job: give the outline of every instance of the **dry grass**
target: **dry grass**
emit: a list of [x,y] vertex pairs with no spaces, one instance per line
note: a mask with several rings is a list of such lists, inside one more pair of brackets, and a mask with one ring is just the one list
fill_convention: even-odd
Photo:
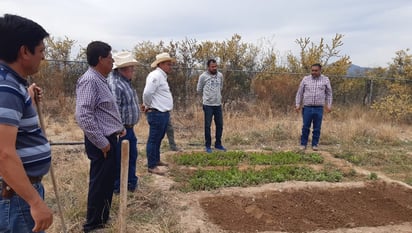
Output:
[[[355,154],[360,166],[364,166],[369,169],[387,173],[392,177],[412,184],[412,153],[412,125],[395,125],[383,122],[375,113],[355,107],[351,109],[336,108],[331,114],[325,114],[320,144],[322,150],[327,150],[332,154],[346,159]],[[294,112],[283,114],[272,112],[263,106],[249,107],[246,112],[240,112],[234,111],[224,112],[224,126],[223,143],[230,150],[294,150],[298,147],[301,128],[301,115]],[[151,179],[146,172],[145,144],[148,133],[148,126],[144,116],[136,128],[136,133],[139,139],[138,175],[140,178],[138,191],[129,195],[128,232],[180,232],[178,225],[178,220],[171,205],[170,197],[155,189]],[[80,232],[86,211],[86,205],[89,162],[84,153],[83,146],[53,146],[53,164],[58,183],[59,192],[67,226],[71,232]],[[194,106],[187,111],[172,113],[175,130],[175,138],[178,146],[188,151],[195,150],[203,150],[203,113],[200,106]],[[84,136],[75,123],[73,113],[68,113],[57,120],[46,116],[48,138],[53,142],[82,141]],[[59,232],[60,224],[55,198],[49,175],[45,180],[48,204],[56,210],[55,223],[48,232],[52,233]],[[118,203],[118,197],[114,197],[112,216],[116,219]],[[112,226],[104,232],[116,232],[118,228],[114,220]],[[162,151],[167,151],[167,140],[163,140]]]

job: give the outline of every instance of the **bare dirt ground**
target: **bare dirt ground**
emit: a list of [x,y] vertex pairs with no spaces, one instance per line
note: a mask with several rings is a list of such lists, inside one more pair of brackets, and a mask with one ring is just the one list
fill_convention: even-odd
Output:
[[[171,176],[153,176],[154,180],[152,187],[173,197],[171,205],[174,206],[176,214],[180,217],[180,228],[185,232],[195,233],[228,232],[334,232],[338,233],[367,232],[412,232],[412,187],[398,181],[393,181],[382,174],[378,174],[379,181],[334,183],[320,182],[295,182],[273,183],[255,187],[237,188],[228,188],[206,192],[182,193],[171,189],[174,183]],[[371,173],[356,167],[342,160],[336,159],[325,152],[321,152],[325,160],[345,169],[351,168],[362,174]]]

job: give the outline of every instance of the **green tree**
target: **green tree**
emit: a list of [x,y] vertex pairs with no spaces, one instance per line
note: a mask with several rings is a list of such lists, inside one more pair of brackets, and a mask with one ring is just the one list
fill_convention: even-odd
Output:
[[412,81],[412,56],[409,52],[409,49],[404,50],[396,51],[396,55],[392,62],[389,66],[387,74],[388,80],[385,80],[388,90],[388,95],[385,96],[377,100],[372,106],[372,108],[393,121],[398,122],[412,122],[412,87],[411,89]]
[[185,39],[177,43],[178,52],[177,57],[178,61],[177,63],[179,71],[183,78],[183,85],[180,86],[182,90],[183,103],[183,107],[186,109],[191,102],[195,101],[194,96],[195,98],[196,92],[195,87],[197,79],[196,78],[196,68],[199,63],[197,59],[196,60],[196,55],[199,51],[200,47],[196,39],[191,39],[185,38]]

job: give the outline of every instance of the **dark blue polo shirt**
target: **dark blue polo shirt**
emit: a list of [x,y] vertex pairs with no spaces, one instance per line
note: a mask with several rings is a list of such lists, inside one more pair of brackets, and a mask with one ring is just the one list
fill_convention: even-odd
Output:
[[16,150],[23,163],[25,169],[28,176],[43,176],[48,172],[51,160],[51,151],[50,146],[39,125],[38,116],[36,111],[32,104],[31,98],[27,90],[28,83],[8,66],[0,63],[0,124],[4,124],[17,127],[18,129],[16,144]]

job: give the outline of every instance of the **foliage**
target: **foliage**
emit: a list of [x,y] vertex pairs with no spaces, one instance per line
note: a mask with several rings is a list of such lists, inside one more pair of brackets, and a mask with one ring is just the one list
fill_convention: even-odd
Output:
[[397,95],[393,94],[385,97],[376,102],[372,105],[372,109],[374,109],[379,112],[383,116],[395,122],[412,122],[412,95],[403,94]]
[[33,76],[31,81],[37,83],[44,91],[45,99],[49,99],[49,105],[45,106],[45,110],[50,114],[56,115],[65,114],[74,108],[72,99],[74,96],[74,91],[78,77],[87,69],[87,63],[82,61],[84,54],[82,50],[75,56],[75,60],[71,60],[71,55],[75,41],[66,37],[63,39],[50,37],[46,39],[46,61],[42,62],[39,72]]
[[376,101],[372,106],[372,109],[374,109],[388,119],[392,120],[394,122],[412,122],[412,89],[409,84],[412,84],[412,55],[408,53],[409,49],[396,52],[396,56],[393,60],[393,63],[389,67],[387,74],[391,77],[387,84],[389,91],[388,95],[385,96]]
[[295,96],[301,77],[297,77],[296,75],[282,74],[260,74],[257,78],[253,80],[252,85],[253,90],[257,97],[260,102],[267,103],[271,109],[278,109],[284,112],[289,112],[291,105],[293,108],[294,104]]
[[177,165],[196,166],[234,166],[238,165],[242,163],[246,163],[252,165],[278,165],[293,164],[302,162],[313,163],[323,163],[323,158],[318,154],[307,154],[303,155],[292,152],[277,152],[269,153],[255,152],[233,151],[229,151],[224,153],[222,152],[205,153],[193,152],[191,154],[187,154],[177,155],[173,157]]
[[331,170],[333,171],[326,170],[316,171],[310,168],[295,166],[282,166],[278,167],[271,167],[261,170],[256,170],[250,169],[242,171],[236,168],[232,168],[227,170],[197,170],[193,176],[189,178],[188,183],[190,187],[185,187],[184,191],[210,190],[223,187],[244,186],[256,185],[265,183],[282,182],[291,180],[304,181],[317,181],[338,182],[342,180],[343,176],[342,172],[338,170]]
[[[175,155],[173,158],[175,163],[179,165],[194,166],[198,166],[200,169],[196,171],[192,175],[188,175],[179,171],[174,172],[177,181],[187,184],[181,187],[182,190],[190,191],[197,190],[208,190],[222,187],[255,185],[264,183],[277,182],[281,182],[289,180],[316,181],[320,181],[339,182],[343,176],[341,172],[333,169],[326,168],[320,171],[315,171],[311,168],[290,165],[297,164],[319,164],[323,163],[323,158],[318,154],[302,154],[291,152],[277,152],[269,153],[236,151],[207,153],[196,153]],[[203,169],[208,166],[223,166],[223,170],[217,169]],[[240,170],[236,167],[246,165],[252,167],[245,170]],[[256,165],[265,165],[269,167],[258,169]]]
[[[410,106],[412,70],[411,56],[408,50],[397,51],[394,60],[388,69],[379,68],[371,70],[367,75],[368,80],[360,79],[349,79],[345,78],[347,68],[350,64],[349,56],[340,54],[340,49],[343,45],[343,35],[337,34],[333,37],[330,43],[326,43],[324,38],[320,39],[319,43],[313,43],[309,37],[296,39],[296,42],[300,48],[299,54],[288,54],[286,62],[282,63],[276,51],[273,41],[268,40],[266,44],[257,45],[244,42],[239,34],[235,34],[230,38],[223,41],[199,41],[195,39],[187,38],[181,41],[159,42],[146,41],[138,42],[133,48],[134,55],[139,64],[136,68],[135,77],[132,82],[139,96],[143,91],[147,74],[152,70],[150,66],[158,53],[167,52],[176,57],[177,61],[173,72],[169,76],[169,84],[174,97],[175,109],[180,111],[187,110],[200,101],[196,93],[197,78],[206,68],[206,61],[211,58],[215,58],[219,64],[219,69],[224,75],[223,105],[225,110],[233,110],[240,111],[245,110],[245,103],[254,103],[256,107],[263,106],[267,111],[262,113],[270,114],[275,111],[289,112],[293,106],[294,99],[298,85],[303,75],[309,74],[311,64],[318,62],[323,65],[323,73],[331,79],[334,95],[334,103],[346,104],[363,103],[372,103],[373,98],[377,110],[383,112],[392,112],[386,116],[394,121],[410,121],[410,109],[401,107]],[[31,78],[44,89],[45,98],[57,101],[49,110],[53,114],[65,113],[67,109],[72,107],[77,78],[88,69],[88,65],[84,62],[85,58],[84,49],[81,48],[77,55],[72,54],[76,42],[66,37],[62,39],[52,37],[47,40],[46,61],[42,63],[40,72]],[[394,110],[389,111],[380,109],[393,106]],[[389,80],[378,78],[388,76]],[[389,94],[394,96],[385,99]],[[59,106],[65,106],[60,111]]]
[[350,58],[346,55],[342,56],[339,49],[343,44],[343,34],[336,34],[334,38],[332,39],[331,44],[325,44],[324,39],[325,38],[321,38],[319,44],[312,43],[309,37],[296,39],[296,43],[300,46],[300,57],[289,54],[287,58],[288,62],[288,67],[292,69],[288,70],[295,73],[310,73],[310,69],[312,64],[316,63],[320,63],[324,67],[323,70],[325,74],[331,73],[340,75],[346,74],[346,71],[350,64]]
[[223,73],[224,79],[223,102],[225,103],[242,99],[249,96],[250,92],[250,86],[253,75],[253,73],[247,73],[253,71],[256,66],[256,60],[259,50],[255,45],[242,42],[240,35],[234,34],[231,39],[221,42],[213,42],[207,41],[200,43],[198,52],[195,55],[199,62],[199,64],[205,64],[208,59],[213,58],[218,61],[220,70]]
[[378,179],[378,175],[376,174],[377,173],[371,172],[369,176],[369,179],[372,180],[377,180]]

